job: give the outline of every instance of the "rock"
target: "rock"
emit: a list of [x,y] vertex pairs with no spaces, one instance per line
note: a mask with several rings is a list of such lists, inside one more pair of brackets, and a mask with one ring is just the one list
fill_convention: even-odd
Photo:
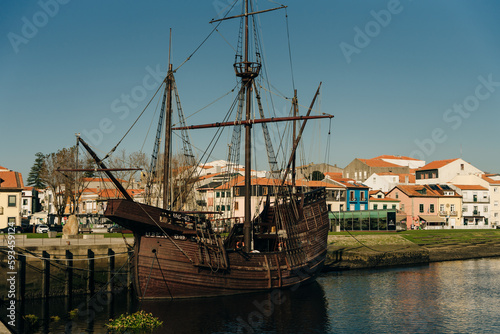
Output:
[[63,228],[63,235],[77,235],[79,231],[77,218],[76,217],[75,215],[70,215],[72,216],[69,216],[67,221]]

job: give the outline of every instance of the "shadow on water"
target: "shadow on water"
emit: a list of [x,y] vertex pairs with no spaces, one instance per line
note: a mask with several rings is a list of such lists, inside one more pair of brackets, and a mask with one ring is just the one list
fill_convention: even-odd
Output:
[[[328,320],[325,294],[321,285],[315,282],[295,290],[279,290],[235,296],[185,300],[145,301],[141,303],[132,295],[125,291],[111,295],[104,293],[90,300],[84,296],[70,299],[61,297],[26,301],[22,303],[18,302],[18,313],[16,317],[16,333],[106,333],[105,325],[110,318],[115,318],[124,313],[133,313],[140,309],[150,312],[161,320],[164,325],[154,333],[260,333],[264,332],[275,333],[327,333]],[[39,327],[34,331],[30,331],[27,322],[22,320],[21,311],[23,315],[32,314],[39,318]],[[55,315],[61,319],[54,321]]]
[[275,290],[270,292],[256,293],[235,296],[188,300],[160,301],[146,301],[142,303],[142,309],[152,313],[163,321],[164,325],[158,333],[295,333],[323,333],[328,332],[326,326],[328,321],[327,316],[325,295],[321,286],[316,282],[295,290]]

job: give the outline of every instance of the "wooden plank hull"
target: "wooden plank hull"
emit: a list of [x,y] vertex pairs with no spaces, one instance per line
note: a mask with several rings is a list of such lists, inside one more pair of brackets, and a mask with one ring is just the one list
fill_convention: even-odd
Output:
[[[320,272],[325,260],[329,222],[324,197],[302,206],[300,218],[294,226],[300,248],[272,251],[246,253],[238,249],[223,247],[216,247],[212,239],[212,244],[189,229],[182,229],[172,224],[159,224],[162,210],[157,208],[145,206],[139,208],[136,203],[131,204],[124,200],[116,200],[106,212],[107,217],[124,226],[132,229],[135,235],[134,274],[134,282],[137,295],[140,299],[162,299],[193,298],[240,294],[282,288],[289,288],[312,281]],[[220,252],[210,251],[209,247],[217,249],[225,248]],[[151,218],[156,219],[156,223],[151,224]]]

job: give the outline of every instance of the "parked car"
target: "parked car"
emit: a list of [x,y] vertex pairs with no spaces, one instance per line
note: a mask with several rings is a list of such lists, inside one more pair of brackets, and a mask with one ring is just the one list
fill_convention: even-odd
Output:
[[[13,226],[15,227],[10,227],[6,227],[2,229],[0,229],[0,234],[17,233],[22,233],[24,232],[21,226]],[[9,228],[10,228],[10,232],[9,229]]]
[[47,225],[43,224],[38,224],[40,225],[37,225],[35,230],[37,234],[38,233],[45,233],[49,232],[49,227]]
[[132,233],[132,231],[121,226],[117,225],[113,225],[107,229],[108,233],[120,233],[127,234]]
[[50,225],[49,228],[50,231],[61,232],[62,232],[63,227],[62,225],[52,224],[54,225]]

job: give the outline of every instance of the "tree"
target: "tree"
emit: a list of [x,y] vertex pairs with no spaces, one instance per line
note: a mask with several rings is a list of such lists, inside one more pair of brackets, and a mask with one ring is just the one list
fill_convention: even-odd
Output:
[[314,181],[320,181],[324,179],[325,177],[323,173],[319,171],[313,171],[311,175],[311,180]]
[[39,152],[35,154],[36,158],[28,176],[27,184],[34,187],[38,189],[42,189],[46,187],[42,179],[41,174],[43,167],[45,156],[43,153]]
[[[42,170],[40,174],[43,181],[47,186],[53,195],[53,204],[60,223],[65,213],[73,214],[78,213],[78,203],[83,191],[88,186],[80,182],[75,182],[79,174],[72,172],[61,172],[57,169],[72,169],[76,168],[76,147],[59,149],[56,153],[52,153],[45,156]],[[86,163],[80,160],[77,165],[81,166]],[[69,204],[69,210],[65,210]]]

